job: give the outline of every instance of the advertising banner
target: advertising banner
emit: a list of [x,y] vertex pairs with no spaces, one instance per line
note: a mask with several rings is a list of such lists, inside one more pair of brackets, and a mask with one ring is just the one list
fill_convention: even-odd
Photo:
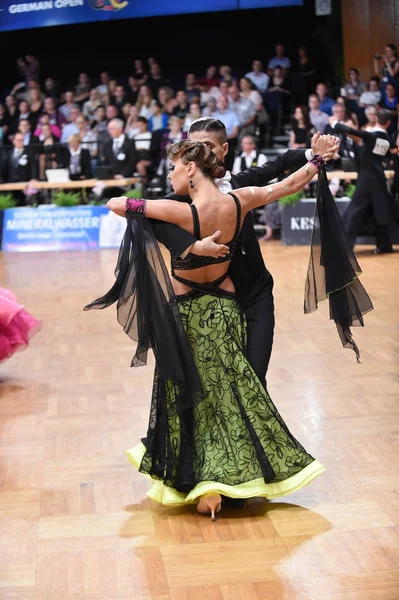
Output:
[[162,0],[0,0],[0,31],[90,22],[95,21],[109,21],[117,19],[179,14],[234,10],[252,8],[261,8],[277,6],[302,5],[304,0],[173,0],[169,2]]
[[67,207],[44,206],[37,208],[22,208],[8,209],[4,211],[2,251],[14,252],[73,250],[84,250],[102,248],[116,248],[120,245],[126,226],[126,221],[113,213],[105,206],[89,206]]

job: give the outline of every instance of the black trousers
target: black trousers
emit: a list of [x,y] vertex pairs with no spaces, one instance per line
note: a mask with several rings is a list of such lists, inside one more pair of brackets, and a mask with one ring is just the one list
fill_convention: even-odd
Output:
[[244,310],[247,322],[247,345],[246,356],[250,364],[265,388],[266,390],[266,376],[272,350],[275,323],[273,289],[274,282],[271,276],[268,280],[268,285],[252,301]]
[[[345,216],[345,226],[352,248],[355,244],[357,235],[361,226],[367,210],[370,205],[375,205],[374,199],[369,191],[364,185],[357,186]],[[386,224],[379,224],[377,219],[376,244],[377,248],[386,251],[392,249],[392,242],[389,233],[389,226]],[[377,200],[382,203],[387,201],[385,190],[382,190]]]

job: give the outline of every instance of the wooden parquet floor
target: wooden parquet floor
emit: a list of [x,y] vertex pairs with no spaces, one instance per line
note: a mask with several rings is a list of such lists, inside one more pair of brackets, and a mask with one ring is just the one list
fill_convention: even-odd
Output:
[[302,296],[309,249],[284,247],[275,242],[263,246],[266,261],[275,278],[276,326],[274,350],[268,378],[271,395],[294,434],[328,470],[311,485],[279,501],[252,500],[244,510],[224,510],[216,523],[196,514],[195,508],[166,510],[146,499],[147,481],[131,467],[124,452],[146,432],[153,365],[140,369],[128,368],[135,347],[116,322],[114,309],[82,313],[83,306],[110,287],[116,256],[116,251],[15,254],[0,255],[0,285],[11,288],[30,312],[44,320],[43,329],[29,349],[1,365],[0,432],[0,600],[399,600],[399,403],[398,359],[399,345],[399,254],[373,257],[368,247],[357,253],[364,271],[363,282],[375,303],[375,311],[366,316],[366,328],[354,330],[362,355],[362,364],[357,364],[353,353],[341,347],[334,325],[328,320],[326,304],[315,315],[302,314]]

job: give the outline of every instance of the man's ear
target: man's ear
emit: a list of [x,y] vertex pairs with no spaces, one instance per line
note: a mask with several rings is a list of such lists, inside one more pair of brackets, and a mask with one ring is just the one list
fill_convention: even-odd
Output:
[[226,142],[222,145],[223,151],[223,156],[226,156],[228,152],[229,146],[228,142]]

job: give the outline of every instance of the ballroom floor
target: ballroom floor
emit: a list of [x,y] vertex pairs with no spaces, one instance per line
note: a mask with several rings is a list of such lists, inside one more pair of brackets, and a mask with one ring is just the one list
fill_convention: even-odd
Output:
[[342,348],[334,324],[328,320],[326,304],[315,314],[303,315],[303,291],[309,248],[284,247],[276,242],[262,244],[265,260],[275,279],[276,327],[274,348],[268,379],[271,396],[294,434],[328,470],[311,485],[280,501],[252,500],[245,509],[225,509],[215,523],[195,513],[195,507],[165,510],[146,499],[147,481],[130,466],[124,451],[136,444],[146,431],[153,363],[140,369],[128,368],[135,347],[116,322],[115,309],[82,313],[82,307],[111,286],[117,251],[0,254],[0,285],[12,289],[30,312],[43,320],[43,328],[26,351],[0,365],[0,600],[399,600],[399,391],[398,368],[399,340],[399,254],[373,257],[370,248],[359,248],[358,259],[364,271],[362,281],[374,301],[375,310],[365,317],[366,328],[353,331],[361,353],[362,364],[357,364],[354,353]]

